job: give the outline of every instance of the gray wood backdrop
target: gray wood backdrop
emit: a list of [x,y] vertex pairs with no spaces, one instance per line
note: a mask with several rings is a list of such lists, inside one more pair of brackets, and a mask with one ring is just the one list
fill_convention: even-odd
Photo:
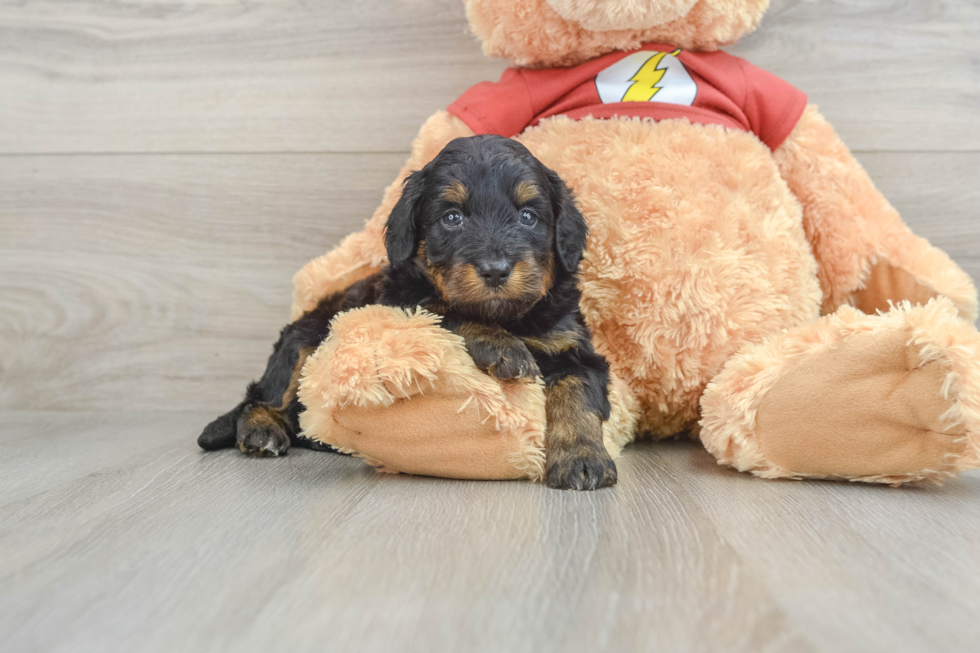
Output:
[[[0,0],[0,628],[0,650],[6,651],[514,651],[861,651],[972,651],[980,648],[980,472],[938,488],[890,488],[839,483],[767,482],[721,468],[696,444],[641,444],[626,449],[617,488],[591,493],[560,493],[527,483],[484,483],[379,475],[355,459],[301,450],[277,460],[249,460],[236,451],[200,453],[193,440],[211,416],[237,402],[246,380],[259,374],[278,330],[288,317],[292,273],[364,222],[397,170],[420,123],[477,81],[497,78],[505,64],[485,58],[469,34],[458,0]],[[775,0],[759,32],[730,49],[808,91],[910,224],[980,278],[980,3],[976,0]]]
[[[220,409],[237,400],[244,380],[260,373],[277,330],[287,319],[292,275],[305,261],[325,251],[366,219],[395,174],[420,123],[477,81],[497,78],[506,64],[483,57],[456,0],[359,0],[355,2],[250,1],[230,2],[0,0],[0,407],[53,410]],[[863,0],[843,2],[775,0],[760,30],[730,50],[782,76],[811,95],[913,228],[947,250],[976,277],[980,270],[980,2],[960,0]]]

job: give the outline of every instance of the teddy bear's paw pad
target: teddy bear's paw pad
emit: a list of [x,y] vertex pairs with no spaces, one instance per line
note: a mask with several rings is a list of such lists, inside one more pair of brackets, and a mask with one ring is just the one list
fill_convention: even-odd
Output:
[[846,478],[882,482],[936,480],[955,475],[958,461],[966,452],[966,428],[958,415],[948,360],[918,344],[912,328],[854,333],[834,345],[809,354],[775,384],[759,405],[756,422],[759,445],[766,459],[792,475]]
[[567,452],[549,453],[546,471],[546,483],[550,488],[583,491],[590,491],[615,485],[617,481],[617,471],[615,463],[604,449],[581,446]]
[[247,408],[238,420],[237,427],[237,445],[240,450],[247,455],[255,457],[277,457],[286,453],[290,446],[288,427],[283,414],[278,410],[269,406],[261,405]]

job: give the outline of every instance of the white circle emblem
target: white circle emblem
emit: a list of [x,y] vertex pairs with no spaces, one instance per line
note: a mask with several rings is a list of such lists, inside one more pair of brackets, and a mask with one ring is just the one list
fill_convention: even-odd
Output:
[[677,57],[681,50],[670,52],[643,51],[633,53],[605,69],[596,76],[595,81],[600,99],[603,103],[614,103],[636,101],[647,102],[657,102],[688,106],[692,105],[697,95],[697,85],[683,64]]

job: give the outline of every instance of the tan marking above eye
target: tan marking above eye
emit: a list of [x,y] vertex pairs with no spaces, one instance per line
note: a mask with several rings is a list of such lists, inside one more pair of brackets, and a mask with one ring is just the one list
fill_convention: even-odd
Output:
[[534,183],[527,181],[520,181],[515,190],[515,200],[517,204],[522,205],[528,202],[538,196],[538,188]]
[[464,204],[468,196],[468,191],[465,185],[460,180],[454,180],[442,191],[441,195],[444,200],[460,205]]

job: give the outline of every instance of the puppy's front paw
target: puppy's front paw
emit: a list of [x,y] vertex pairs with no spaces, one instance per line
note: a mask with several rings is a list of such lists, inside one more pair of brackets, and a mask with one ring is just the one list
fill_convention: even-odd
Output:
[[532,355],[521,342],[520,345],[501,351],[497,361],[490,365],[485,371],[498,380],[505,381],[526,378],[532,378],[542,375]]
[[589,491],[614,485],[617,481],[617,470],[614,462],[605,450],[587,446],[579,446],[567,452],[548,453],[546,465],[546,484],[553,489],[585,490]]
[[237,429],[237,446],[245,454],[257,457],[277,457],[286,453],[291,445],[287,426],[284,416],[278,411],[270,407],[259,405],[246,409],[238,420]]
[[478,368],[500,381],[507,381],[540,376],[540,371],[532,355],[524,344],[515,338],[514,343],[503,346],[485,345],[478,345],[471,348],[471,355]]

